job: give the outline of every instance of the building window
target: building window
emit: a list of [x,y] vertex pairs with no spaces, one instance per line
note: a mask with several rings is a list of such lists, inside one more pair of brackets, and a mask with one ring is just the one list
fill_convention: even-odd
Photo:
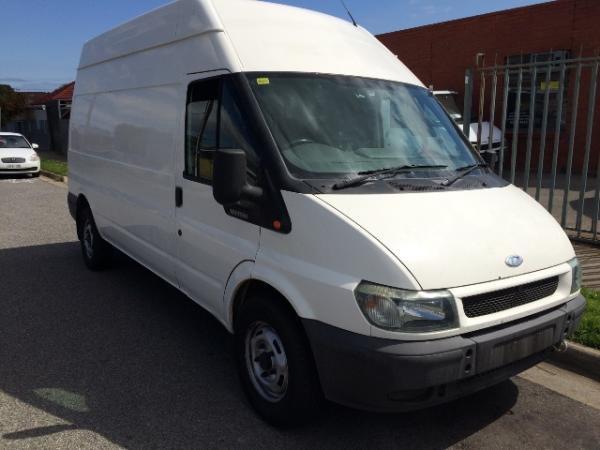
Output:
[[72,101],[66,100],[59,100],[58,102],[59,116],[60,119],[70,119],[71,107]]
[[[542,126],[547,73],[550,69],[550,80],[548,86],[550,92],[548,110],[547,130],[553,130],[556,123],[556,117],[558,110],[558,100],[560,85],[560,68],[561,62],[570,58],[570,52],[566,50],[558,51],[507,56],[507,65],[523,65],[523,76],[521,88],[521,106],[519,118],[519,129],[528,129],[530,117],[530,108],[533,100],[535,106],[534,117],[534,128],[539,130]],[[518,72],[514,69],[510,74],[508,100],[507,125],[512,128],[514,124],[515,108],[518,90]],[[534,100],[532,98],[533,64],[547,62],[548,64],[537,65],[537,73],[535,79],[536,92]],[[563,101],[561,124],[566,120],[567,90],[565,86]],[[565,85],[568,81],[568,68],[565,75]]]

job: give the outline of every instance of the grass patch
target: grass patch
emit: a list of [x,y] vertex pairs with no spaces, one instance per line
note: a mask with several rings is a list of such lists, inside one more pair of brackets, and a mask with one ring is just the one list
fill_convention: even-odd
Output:
[[67,176],[68,168],[67,162],[63,161],[41,158],[41,169],[63,176]]
[[598,349],[600,349],[600,292],[591,289],[583,288],[582,293],[586,299],[586,309],[580,325],[572,338],[572,340],[581,344]]

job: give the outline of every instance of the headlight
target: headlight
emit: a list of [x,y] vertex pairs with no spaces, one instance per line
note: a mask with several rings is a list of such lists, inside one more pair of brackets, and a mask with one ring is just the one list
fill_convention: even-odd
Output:
[[34,152],[30,157],[29,160],[32,161],[39,161],[40,159],[38,154]]
[[458,327],[458,317],[453,295],[448,290],[420,291],[413,291],[393,288],[362,281],[355,290],[355,297],[361,310],[369,322],[379,328],[394,331],[413,333],[439,331]]
[[581,267],[577,258],[574,258],[567,263],[571,266],[572,275],[571,290],[571,294],[576,292],[581,289],[582,279],[582,274]]

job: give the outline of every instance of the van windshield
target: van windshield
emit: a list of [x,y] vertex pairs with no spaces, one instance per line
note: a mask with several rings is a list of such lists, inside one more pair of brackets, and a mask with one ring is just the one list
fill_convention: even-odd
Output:
[[253,74],[247,75],[272,133],[291,173],[298,178],[340,178],[356,174],[403,166],[438,166],[450,171],[479,163],[473,151],[460,135],[451,119],[429,91],[423,88],[402,83],[347,76],[312,74]]

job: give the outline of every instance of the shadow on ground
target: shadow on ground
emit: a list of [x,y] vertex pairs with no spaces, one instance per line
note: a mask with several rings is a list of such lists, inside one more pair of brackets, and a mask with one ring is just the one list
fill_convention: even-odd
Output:
[[318,423],[298,429],[285,431],[272,429],[257,419],[246,403],[238,385],[231,351],[232,339],[215,319],[176,290],[128,258],[119,255],[115,269],[97,273],[87,272],[81,261],[77,242],[0,250],[0,271],[2,278],[0,297],[0,390],[65,420],[71,424],[29,429],[25,423],[23,429],[6,434],[1,438],[11,441],[78,429],[91,430],[122,446],[136,448],[245,447],[249,448],[274,447],[372,447],[446,448],[485,427],[510,410],[517,400],[518,388],[509,381],[460,401],[425,411],[392,415],[375,415],[331,405]]

